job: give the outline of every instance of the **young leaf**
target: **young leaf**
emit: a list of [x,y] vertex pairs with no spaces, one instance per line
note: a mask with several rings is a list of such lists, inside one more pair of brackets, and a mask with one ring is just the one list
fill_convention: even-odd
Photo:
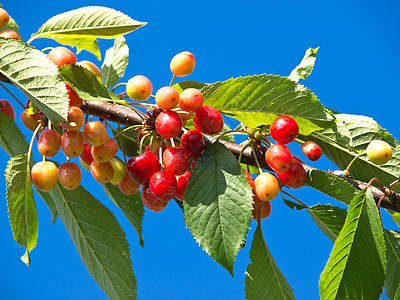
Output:
[[216,142],[207,148],[197,161],[192,173],[185,193],[184,210],[184,215],[187,226],[195,237],[197,241],[210,256],[225,268],[233,275],[233,265],[240,246],[244,241],[250,225],[253,199],[251,188],[240,165],[235,157],[223,144]]
[[137,233],[139,237],[139,242],[142,247],[144,247],[143,241],[142,230],[142,226],[144,211],[143,203],[141,199],[140,192],[133,195],[126,195],[121,192],[118,186],[115,186],[110,183],[102,184],[103,189],[106,194],[118,208],[122,211],[129,221]]
[[385,285],[386,293],[389,298],[393,299],[398,285],[400,281],[400,233],[397,231],[389,230],[385,230],[384,233],[386,245],[387,253],[387,265]]
[[53,39],[62,44],[76,46],[79,52],[83,49],[93,53],[100,61],[101,57],[96,38],[100,38],[111,39],[130,32],[146,24],[142,22],[136,21],[121,12],[109,8],[96,6],[89,6],[70,11],[54,16],[43,24],[35,34],[33,34],[29,42],[38,38],[48,38]]
[[71,237],[83,262],[91,275],[110,299],[136,299],[136,280],[134,275],[130,258],[130,252],[126,237],[123,231],[112,213],[96,199],[83,188],[80,185],[77,189],[70,191],[58,185],[48,193],[54,198],[59,215]]
[[[386,249],[380,220],[377,208],[372,193],[367,189],[360,191],[350,204],[345,223],[336,241],[326,266],[320,277],[320,291],[321,299],[378,299],[382,291],[385,279],[386,259]],[[363,274],[362,281],[360,275]]]
[[311,48],[307,49],[307,50],[302,60],[298,66],[292,71],[288,78],[289,79],[298,82],[300,78],[301,79],[306,79],[311,73],[315,64],[316,56],[319,47],[318,47],[314,49]]
[[29,254],[36,245],[38,234],[38,218],[32,188],[30,175],[28,172],[28,167],[27,154],[23,154],[11,158],[8,163],[5,173],[7,190],[7,199],[8,211],[11,225],[15,240],[19,245],[25,247],[27,250],[26,255],[23,261],[29,265]]
[[107,88],[115,84],[124,76],[125,70],[128,64],[129,52],[129,47],[127,46],[125,38],[121,36],[115,39],[113,47],[109,48],[106,53],[102,67],[101,66],[102,81]]
[[[387,186],[393,181],[398,179],[400,175],[400,148],[399,144],[393,137],[371,118],[357,115],[352,115],[340,114],[335,116],[337,121],[332,127],[320,132],[314,134],[310,137],[305,137],[306,140],[310,139],[316,142],[321,148],[324,154],[341,169],[344,170],[353,158],[360,153],[365,151],[371,140],[383,140],[389,143],[393,150],[393,157],[388,163],[379,166],[374,164],[368,160],[367,156],[361,156],[355,161],[350,170],[352,178],[367,182],[374,177],[379,178],[383,185]],[[400,192],[400,186],[395,186],[394,190]]]
[[118,96],[113,93],[103,84],[98,76],[94,74],[90,71],[83,67],[68,64],[59,69],[60,73],[64,79],[68,84],[72,86],[81,99],[89,101],[105,101],[122,102]]
[[44,53],[19,41],[0,37],[0,73],[25,94],[54,124],[61,122],[66,121],[69,100],[65,84],[58,72],[58,68],[50,61]]
[[277,116],[286,115],[293,117],[299,125],[301,134],[309,135],[316,130],[320,130],[329,126],[333,119],[325,110],[315,95],[303,86],[284,77],[269,75],[258,75],[256,76],[241,77],[234,79],[230,79],[224,82],[218,82],[210,85],[206,85],[202,90],[204,97],[204,104],[212,106],[219,110],[224,114],[234,118],[241,122],[250,128],[254,128],[258,126],[271,124]]
[[313,220],[322,232],[330,239],[334,242],[339,234],[345,222],[346,218],[347,210],[327,204],[325,205],[319,204],[308,208],[308,212]]
[[335,199],[347,205],[348,205],[357,193],[357,190],[347,182],[340,177],[330,173],[324,171],[318,170],[312,170],[308,172],[307,185]]
[[286,279],[276,264],[264,240],[261,224],[259,222],[257,228],[253,236],[253,239],[250,251],[250,258],[251,262],[248,266],[246,272],[245,286],[246,298],[248,300],[271,299],[295,299],[294,294]]

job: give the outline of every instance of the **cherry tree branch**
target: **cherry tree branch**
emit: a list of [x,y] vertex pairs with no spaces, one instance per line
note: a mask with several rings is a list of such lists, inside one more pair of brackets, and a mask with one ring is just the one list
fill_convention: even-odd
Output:
[[[133,110],[128,107],[113,103],[107,102],[84,101],[81,108],[84,113],[92,115],[124,125],[128,126],[142,124],[144,120],[143,117]],[[400,194],[392,192],[389,196],[383,198],[381,202],[381,207],[389,209],[393,211],[400,212]],[[257,165],[254,159],[251,148],[249,147],[244,151],[240,162],[257,167]],[[219,140],[238,158],[243,147],[243,146],[222,140]],[[357,190],[361,190],[367,187],[367,183],[349,178],[343,178]],[[264,158],[264,150],[259,150],[256,154],[260,163],[262,168],[271,171]],[[374,186],[371,186],[371,190],[377,204],[379,200],[384,194],[384,193]],[[217,139],[212,137],[206,137],[204,138],[206,147],[213,143]],[[305,164],[304,166],[307,172],[314,170],[319,170]]]

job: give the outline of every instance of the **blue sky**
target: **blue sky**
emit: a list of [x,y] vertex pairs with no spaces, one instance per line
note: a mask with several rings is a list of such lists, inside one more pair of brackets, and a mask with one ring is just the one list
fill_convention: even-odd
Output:
[[[146,26],[126,36],[130,52],[130,63],[122,81],[126,82],[132,75],[143,74],[152,81],[155,90],[170,83],[169,61],[177,53],[188,49],[197,57],[195,70],[187,79],[210,83],[244,75],[264,74],[288,75],[301,60],[307,48],[320,46],[316,66],[311,76],[302,82],[315,93],[324,106],[346,113],[369,115],[396,137],[400,137],[398,122],[398,96],[396,89],[400,80],[399,36],[400,20],[400,4],[396,1],[279,1],[69,1],[63,3],[52,1],[9,1],[1,2],[5,8],[19,24],[22,37],[26,40],[49,18],[59,13],[87,5],[103,5],[120,10],[136,20],[149,22]],[[171,202],[162,213],[146,212],[143,226],[145,249],[139,247],[137,235],[124,217],[100,191],[88,172],[82,184],[113,211],[124,230],[131,246],[133,266],[138,282],[138,293],[141,299],[244,299],[244,281],[252,235],[257,225],[252,221],[247,247],[239,251],[234,269],[234,279],[198,246],[185,225],[180,209]],[[52,227],[50,212],[40,198],[36,197],[39,219],[39,234],[38,245],[31,254],[32,264],[28,268],[18,259],[25,251],[14,242],[8,219],[3,176],[0,188],[4,200],[0,207],[0,234],[1,238],[0,265],[1,299],[21,299],[29,297],[35,299],[105,299],[104,294],[87,272],[79,257],[60,219]],[[277,263],[299,299],[319,299],[318,281],[333,245],[318,229],[305,212],[292,211],[278,198],[273,200],[271,217],[263,222],[265,240]],[[309,205],[320,203],[340,204],[308,188],[302,188],[292,193]],[[36,40],[31,45],[40,48],[58,45],[51,40]],[[323,159],[311,165],[327,170],[335,168],[328,160]],[[101,66],[93,55],[83,51],[77,60],[88,59]],[[112,45],[111,41],[99,40],[103,58],[106,49]],[[8,158],[4,151],[0,156],[0,165],[5,169]],[[396,225],[384,214],[385,227],[394,229]],[[0,98],[10,98],[4,91],[0,90]],[[298,152],[300,147],[294,144],[291,149]],[[23,103],[27,99],[16,91]]]

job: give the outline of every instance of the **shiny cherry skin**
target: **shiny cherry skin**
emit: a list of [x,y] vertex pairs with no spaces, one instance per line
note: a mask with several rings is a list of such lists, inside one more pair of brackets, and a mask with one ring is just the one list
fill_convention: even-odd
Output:
[[126,169],[124,165],[121,160],[115,157],[113,157],[110,161],[113,167],[114,173],[111,183],[114,185],[116,185],[122,181],[126,174]]
[[69,102],[70,106],[75,106],[80,108],[83,102],[83,99],[79,97],[75,90],[69,85],[66,82],[65,85],[67,90],[68,96],[70,101]]
[[84,146],[84,139],[82,135],[79,131],[65,131],[61,137],[61,148],[65,155],[70,158],[77,157],[83,152]]
[[184,174],[180,175],[176,175],[177,187],[176,193],[175,197],[180,200],[183,201],[184,201],[184,194],[186,190],[191,173],[190,171],[186,171]]
[[76,64],[77,60],[75,54],[67,48],[60,46],[61,47],[56,47],[51,50],[47,55],[48,58],[59,68],[67,64]]
[[175,175],[181,175],[185,173],[189,166],[189,159],[184,149],[177,147],[170,147],[165,150],[163,154],[163,162],[165,169],[170,171]]
[[179,115],[174,111],[168,110],[160,113],[157,117],[155,123],[155,127],[158,133],[164,138],[174,138],[178,136],[182,129],[182,121]]
[[127,167],[128,172],[132,179],[137,183],[141,185],[148,183],[150,177],[154,173],[160,170],[161,166],[158,157],[152,152],[144,152],[143,154],[136,157],[132,157],[128,160]]
[[199,108],[203,106],[204,98],[202,93],[200,90],[193,88],[188,88],[183,91],[180,96],[179,105],[182,110],[193,113],[197,111]]
[[20,38],[17,32],[9,29],[5,29],[7,30],[4,30],[0,32],[0,36],[6,38],[11,38],[16,40],[20,40]]
[[107,141],[99,146],[92,146],[91,152],[94,160],[100,162],[106,162],[111,160],[117,153],[119,148],[117,142],[113,139],[111,137],[107,137]]
[[191,129],[182,135],[181,140],[181,148],[183,148],[186,152],[189,158],[194,158],[199,156],[203,150],[204,148],[204,143],[203,136],[199,130],[195,129]]
[[84,114],[80,108],[76,106],[70,106],[68,110],[68,113],[67,118],[68,122],[61,122],[60,125],[65,129],[71,131],[75,131],[79,130],[82,126],[85,120]]
[[371,162],[377,165],[382,165],[388,162],[392,157],[392,149],[390,145],[386,142],[381,140],[373,140],[375,141],[371,141],[367,147],[366,152],[368,157]]
[[141,186],[142,185],[137,184],[130,176],[126,170],[125,175],[120,183],[118,183],[118,185],[121,191],[122,192],[127,195],[132,195],[139,191]]
[[91,148],[84,139],[84,147],[82,153],[81,152],[80,157],[86,164],[90,166],[90,165],[93,161],[94,160],[92,155],[91,152]]
[[141,194],[141,198],[144,205],[150,210],[154,212],[159,212],[163,210],[164,210],[168,203],[168,202],[161,201],[156,197],[152,193],[150,189],[148,184],[147,184],[142,187]]
[[31,172],[32,179],[38,189],[42,191],[47,192],[54,188],[58,182],[58,173],[57,166],[53,162],[47,161],[37,163],[32,167]]
[[262,208],[260,218],[260,220],[267,218],[270,215],[271,211],[271,205],[270,201],[262,201],[256,196],[254,196],[253,199],[254,203],[253,204],[252,218],[256,221],[258,221],[258,218],[261,205],[263,205]]
[[306,182],[307,178],[307,174],[301,163],[294,157],[294,159],[293,163],[291,167],[288,171],[281,173],[277,173],[277,175],[282,184],[283,184],[291,188],[296,189],[302,187]]
[[153,173],[149,180],[149,187],[154,196],[155,196],[160,200],[166,202],[170,201],[175,197],[177,188],[177,184],[175,175],[171,171],[165,170],[167,171],[158,171]]
[[7,12],[7,11],[2,8],[0,8],[0,28],[4,28],[5,27],[9,24],[9,20],[10,18]]
[[288,147],[283,144],[278,143],[271,145],[265,153],[265,160],[268,165],[276,172],[284,172],[290,169],[291,166],[293,162],[293,157]]
[[103,144],[107,141],[108,137],[107,130],[103,124],[101,122],[97,121],[91,121],[87,123],[86,123],[84,127],[83,128],[83,132],[84,136],[88,142],[94,146],[99,146]]
[[322,155],[322,151],[321,149],[315,142],[311,141],[308,141],[301,145],[301,149],[308,159],[312,161],[317,161]]
[[90,167],[90,171],[94,179],[100,183],[107,183],[111,181],[114,175],[114,170],[111,163],[109,161],[107,162],[98,162],[94,160],[91,164]]
[[126,87],[126,90],[127,94],[132,100],[137,101],[143,101],[149,98],[152,92],[153,87],[151,81],[146,77],[142,75],[136,75],[128,80]]
[[59,133],[57,131],[53,130],[44,130],[39,137],[37,144],[38,150],[43,156],[48,157],[52,157],[56,155],[59,152],[61,144],[61,137]]
[[188,75],[192,73],[194,69],[195,65],[195,59],[193,54],[187,51],[183,51],[175,55],[172,59],[170,63],[170,68],[172,73],[177,76],[179,77],[183,77]]
[[40,121],[40,115],[38,114],[28,114],[24,109],[21,114],[20,116],[21,120],[25,127],[32,131],[34,131],[39,123]]
[[218,133],[222,130],[224,123],[223,118],[220,112],[216,109],[210,106],[202,106],[197,110],[193,119],[193,124],[197,130],[203,133],[212,135]]
[[157,105],[160,109],[167,110],[173,109],[174,108],[178,105],[180,98],[179,92],[175,89],[169,86],[166,86],[161,88],[156,92],[155,99]]
[[0,99],[0,112],[5,114],[9,116],[11,119],[15,120],[15,112],[13,107],[8,100],[2,99]]
[[97,66],[93,63],[89,61],[85,60],[79,62],[77,62],[76,65],[83,67],[95,74],[101,78],[102,76],[101,72]]
[[273,139],[277,142],[283,144],[287,144],[293,141],[294,141],[298,134],[299,130],[299,128],[297,122],[292,118],[288,116],[279,116],[274,120],[270,126],[270,134]]
[[69,190],[73,190],[77,188],[80,184],[81,180],[81,172],[79,167],[76,163],[72,162],[68,162],[61,164],[61,165],[58,169],[58,175],[60,184],[64,187]]
[[260,174],[255,178],[254,183],[254,190],[257,197],[262,201],[269,201],[274,199],[278,194],[280,190],[279,182],[275,176],[273,174],[264,172]]

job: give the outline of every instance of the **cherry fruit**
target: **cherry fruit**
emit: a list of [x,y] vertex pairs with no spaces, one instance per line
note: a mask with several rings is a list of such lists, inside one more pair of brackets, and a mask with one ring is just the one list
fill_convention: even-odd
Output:
[[147,99],[150,97],[152,90],[152,84],[150,80],[146,77],[142,75],[137,75],[128,80],[126,87],[126,90],[127,94],[132,100],[137,101],[142,101]]
[[116,141],[110,137],[107,137],[107,141],[99,146],[93,146],[91,150],[92,155],[94,160],[100,162],[105,162],[109,161],[117,154],[118,150],[118,145]]
[[289,170],[285,172],[280,173],[276,173],[279,179],[282,183],[283,184],[291,188],[296,189],[302,187],[306,182],[307,178],[307,174],[305,170],[302,165],[296,157],[294,157],[293,163]]
[[152,175],[149,180],[149,187],[154,196],[158,198],[159,200],[167,202],[171,200],[175,197],[177,188],[177,183],[175,175],[171,171],[165,170],[167,171],[158,171],[153,174]]
[[52,157],[56,155],[59,151],[61,143],[61,137],[59,133],[57,131],[53,130],[46,130],[41,133],[41,134],[38,140],[37,147],[38,145],[38,150],[43,156],[48,157]]
[[61,47],[56,47],[51,50],[47,55],[48,58],[59,68],[67,64],[72,64],[72,65],[76,64],[77,60],[75,54],[67,48],[60,46]]
[[180,175],[185,173],[189,166],[189,159],[184,149],[176,147],[170,147],[165,150],[163,154],[163,162],[165,169],[170,171],[175,175]]
[[254,183],[254,189],[256,196],[260,198],[260,200],[265,201],[269,201],[274,199],[278,194],[280,190],[279,182],[275,176],[270,173],[265,172],[260,174],[255,178]]
[[179,77],[183,77],[188,75],[192,73],[194,69],[195,63],[195,59],[193,54],[187,51],[183,51],[183,52],[176,54],[172,59],[170,63],[170,68],[172,73],[177,76]]
[[69,190],[73,190],[77,188],[80,184],[81,178],[81,172],[79,167],[76,163],[72,162],[66,162],[61,165],[58,169],[58,175],[60,184]]
[[24,110],[21,114],[20,116],[21,120],[25,127],[32,131],[34,131],[38,125],[41,119],[39,114],[29,114]]
[[287,147],[283,144],[278,143],[271,145],[265,153],[265,160],[268,165],[276,172],[284,172],[289,170],[293,162],[293,157],[288,147]]
[[297,122],[292,118],[288,116],[280,116],[275,119],[270,126],[270,134],[273,139],[277,142],[282,144],[286,144],[291,142],[294,141],[298,134],[299,130],[299,128]]
[[109,161],[107,162],[101,162],[93,161],[90,166],[90,171],[95,180],[99,182],[100,183],[107,183],[111,181],[114,175],[114,170],[112,165]]
[[189,158],[194,158],[199,156],[203,150],[204,148],[204,141],[201,132],[195,129],[192,129],[183,134],[181,138],[181,148],[183,148],[186,152]]
[[177,187],[176,193],[175,197],[180,200],[183,201],[184,199],[184,194],[186,190],[191,173],[190,171],[186,171],[184,174],[180,175],[176,175]]
[[61,148],[65,155],[70,158],[76,157],[80,155],[83,151],[84,147],[84,139],[82,135],[79,131],[65,131],[61,137]]
[[67,118],[68,122],[62,122],[60,123],[63,128],[70,131],[76,131],[80,129],[85,121],[83,112],[82,111],[79,107],[74,106],[70,106],[68,110],[68,113]]
[[90,165],[93,161],[94,160],[92,155],[91,152],[91,148],[84,139],[84,147],[82,153],[80,155],[80,159],[82,159],[86,164],[90,166]]
[[203,106],[204,99],[201,91],[197,89],[193,88],[188,88],[183,91],[180,96],[179,105],[182,110],[193,113],[197,111],[199,108]]
[[147,184],[142,187],[141,194],[141,198],[144,205],[150,210],[154,212],[159,212],[163,210],[164,210],[168,203],[168,202],[161,201],[156,197],[152,193],[150,189],[148,184]]
[[58,182],[58,173],[57,166],[53,162],[47,161],[42,162],[38,162],[32,167],[31,172],[32,179],[38,189],[42,191],[47,192],[54,188]]
[[122,192],[127,195],[132,195],[139,191],[141,186],[142,185],[137,184],[130,176],[126,170],[125,175],[122,180],[118,183],[118,185],[121,191]]
[[67,89],[68,96],[70,101],[69,100],[69,105],[72,106],[81,107],[82,103],[83,103],[83,99],[81,99],[72,87],[66,83],[65,84],[65,85]]
[[9,29],[5,29],[7,30],[4,30],[0,32],[0,36],[6,38],[11,38],[16,40],[20,40],[20,38],[17,32]]
[[322,155],[322,151],[321,149],[315,142],[311,141],[308,141],[301,145],[301,149],[308,159],[312,161],[317,161]]
[[182,129],[182,121],[180,117],[175,111],[168,110],[160,113],[157,117],[155,123],[155,127],[158,133],[164,138],[174,138],[178,136]]
[[157,92],[155,96],[155,100],[157,105],[160,109],[167,110],[169,110],[174,108],[178,105],[180,98],[179,92],[175,89],[171,87],[167,86],[160,88]]
[[371,141],[367,147],[366,152],[368,157],[371,162],[377,165],[382,165],[388,162],[392,157],[392,149],[390,145],[386,142],[381,140],[373,140],[375,141]]
[[8,100],[2,99],[0,99],[0,112],[5,114],[9,116],[11,119],[15,120],[15,112],[13,107]]
[[95,74],[99,77],[101,78],[102,76],[101,72],[97,66],[93,63],[89,61],[85,60],[84,60],[77,63],[75,64],[77,65],[85,68]]
[[9,21],[9,16],[7,12],[7,11],[2,8],[0,8],[0,28],[6,27],[8,25]]
[[91,121],[87,123],[86,123],[84,127],[83,128],[83,132],[84,136],[88,142],[95,146],[99,146],[105,143],[108,139],[107,130],[103,124],[101,122],[97,121]]
[[197,110],[193,119],[193,124],[197,130],[203,133],[212,135],[218,133],[222,130],[224,123],[223,118],[220,112],[216,109],[210,106],[202,106]]
[[136,157],[132,157],[128,160],[127,167],[128,172],[132,179],[138,184],[143,185],[147,183],[152,174],[160,170],[161,166],[158,157],[152,152],[146,152]]
[[259,213],[261,205],[262,205],[260,220],[263,219],[267,218],[270,215],[271,211],[271,206],[270,201],[262,201],[256,196],[254,196],[253,199],[254,203],[253,204],[252,218],[256,221],[258,221]]
[[121,160],[115,157],[113,157],[110,161],[111,165],[112,164],[114,172],[114,175],[111,181],[112,184],[115,185],[119,184],[122,181],[126,174],[126,170],[124,165]]

